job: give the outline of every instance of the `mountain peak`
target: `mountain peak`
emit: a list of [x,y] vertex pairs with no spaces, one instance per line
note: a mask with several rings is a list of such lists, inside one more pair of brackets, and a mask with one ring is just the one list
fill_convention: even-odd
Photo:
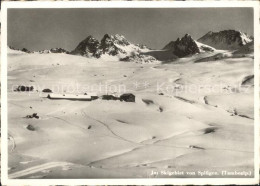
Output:
[[107,34],[106,33],[103,37],[103,39],[106,38],[111,38],[111,35]]
[[91,35],[79,43],[77,47],[72,51],[69,53],[75,55],[79,55],[87,57],[93,57],[98,58],[102,56],[107,57],[106,55],[114,56],[117,58],[124,58],[127,56],[131,55],[132,53],[136,53],[141,54],[142,52],[146,52],[150,50],[147,46],[140,44],[133,44],[128,41],[124,36],[119,34],[111,35],[107,33],[102,37],[103,38],[99,41],[96,39]]
[[100,50],[98,50],[100,46],[100,42],[95,38],[91,35],[90,34],[87,38],[80,42],[76,48],[71,52],[71,54],[78,55],[86,56],[90,57],[93,56],[98,58],[101,55]]
[[172,50],[175,55],[179,57],[184,57],[191,54],[199,53],[200,51],[200,50],[196,43],[189,34],[185,34],[181,39],[179,38],[178,37],[176,41],[172,41],[166,45],[163,49],[170,50]]
[[95,39],[92,35],[91,35],[90,35],[84,40]]
[[93,42],[98,41],[96,38],[91,35],[87,36],[89,37],[85,37],[87,38],[82,41],[83,42]]
[[115,34],[114,37],[117,39],[125,38],[124,39],[126,38],[124,36],[119,34]]
[[186,33],[184,37],[182,38],[191,38],[191,35],[187,33]]
[[188,55],[191,55],[202,52],[210,52],[214,51],[214,48],[204,45],[194,40],[189,34],[185,34],[181,39],[179,38],[178,37],[176,41],[172,41],[167,44],[163,49],[166,50],[172,50],[173,54],[179,57],[184,57]]
[[198,40],[200,42],[211,46],[217,49],[232,50],[240,48],[240,47],[245,45],[248,43],[252,42],[252,38],[245,33],[243,33],[243,32],[230,29],[229,30],[225,30],[217,32],[209,32]]
[[117,34],[113,35],[111,35],[105,34],[103,38],[101,40],[101,48],[103,51],[103,53],[108,53],[110,55],[114,56],[120,53],[121,53],[125,54],[126,52],[121,49],[120,46],[126,46],[130,45],[130,42],[122,35]]

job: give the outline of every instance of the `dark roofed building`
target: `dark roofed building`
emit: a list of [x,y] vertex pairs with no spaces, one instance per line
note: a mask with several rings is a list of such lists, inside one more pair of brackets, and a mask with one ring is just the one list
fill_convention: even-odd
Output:
[[102,98],[104,100],[119,100],[119,98],[113,95],[103,95]]
[[120,101],[131,102],[135,102],[135,95],[134,95],[131,93],[124,93],[126,94],[122,94],[120,97]]

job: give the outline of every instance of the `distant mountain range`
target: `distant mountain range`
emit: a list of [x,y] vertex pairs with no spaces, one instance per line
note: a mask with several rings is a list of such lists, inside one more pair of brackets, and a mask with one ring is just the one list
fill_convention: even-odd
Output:
[[[141,44],[134,44],[130,42],[122,35],[117,34],[115,35],[111,35],[105,34],[101,40],[99,41],[91,35],[89,36],[78,44],[75,49],[70,52],[62,48],[53,48],[48,50],[36,51],[32,52],[24,48],[18,51],[29,53],[60,53],[83,56],[93,58],[102,58],[108,56],[112,56],[117,58],[122,61],[156,61],[157,57],[152,55],[154,50],[152,50],[146,46]],[[202,37],[195,41],[189,34],[185,34],[182,38],[179,38],[175,41],[170,41],[165,47],[161,50],[171,54],[177,58],[180,58],[191,55],[204,52],[213,52],[217,50],[239,50],[243,51],[245,50],[252,51],[252,44],[254,39],[246,34],[239,31],[231,30],[226,30],[218,32],[209,32]],[[249,50],[247,46],[251,46]],[[15,48],[9,47],[13,50]]]

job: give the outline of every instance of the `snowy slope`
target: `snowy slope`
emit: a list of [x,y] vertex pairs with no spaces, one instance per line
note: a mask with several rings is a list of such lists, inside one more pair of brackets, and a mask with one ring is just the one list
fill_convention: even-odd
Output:
[[[253,147],[254,133],[254,125],[253,114],[254,102],[252,80],[247,88],[241,85],[245,78],[252,77],[254,62],[252,58],[223,59],[204,63],[193,63],[197,59],[207,52],[178,59],[177,63],[159,64],[146,64],[126,63],[115,61],[107,62],[100,59],[64,54],[34,54],[21,53],[21,55],[8,54],[8,113],[8,131],[11,135],[9,141],[8,172],[14,178],[97,178],[144,178],[151,177],[151,170],[164,170],[175,171],[177,166],[179,170],[189,171],[196,170],[200,167],[203,171],[210,167],[215,171],[230,170],[253,171],[254,159]],[[51,100],[46,98],[47,94],[40,91],[48,87],[55,93],[68,93],[73,94],[71,90],[79,90],[78,95],[83,95],[87,87],[101,84],[110,87],[125,86],[127,92],[133,93],[136,97],[135,103],[99,99],[94,101],[87,101]],[[35,86],[35,91],[29,93],[13,92],[11,87],[23,84]],[[106,94],[120,93],[119,89],[111,88],[108,92],[95,90],[99,96]],[[39,119],[29,119],[24,116],[37,112]],[[218,91],[208,91],[210,87],[219,88]],[[27,130],[29,123],[35,130]],[[181,87],[192,87],[191,91]],[[167,177],[161,174],[157,177]],[[158,84],[163,86],[158,89]],[[171,87],[178,84],[177,88]]]
[[197,41],[195,41],[201,53],[202,52],[212,52],[216,50],[216,49],[208,45],[206,45]]

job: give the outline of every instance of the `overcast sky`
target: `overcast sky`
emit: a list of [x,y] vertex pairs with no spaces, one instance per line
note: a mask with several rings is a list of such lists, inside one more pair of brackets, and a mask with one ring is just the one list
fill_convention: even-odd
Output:
[[186,9],[180,8],[136,9],[85,9],[8,9],[8,45],[18,48],[27,48],[30,50],[36,50],[47,49],[56,47],[60,47],[70,51],[76,47],[78,43],[89,35],[92,35],[100,40],[104,34],[122,34],[130,41],[134,43],[142,43],[152,48],[161,49],[169,42],[185,35],[185,33],[189,33],[194,39],[198,39],[209,31],[219,31],[227,29],[233,29],[243,31],[253,36],[253,8],[200,8]]

